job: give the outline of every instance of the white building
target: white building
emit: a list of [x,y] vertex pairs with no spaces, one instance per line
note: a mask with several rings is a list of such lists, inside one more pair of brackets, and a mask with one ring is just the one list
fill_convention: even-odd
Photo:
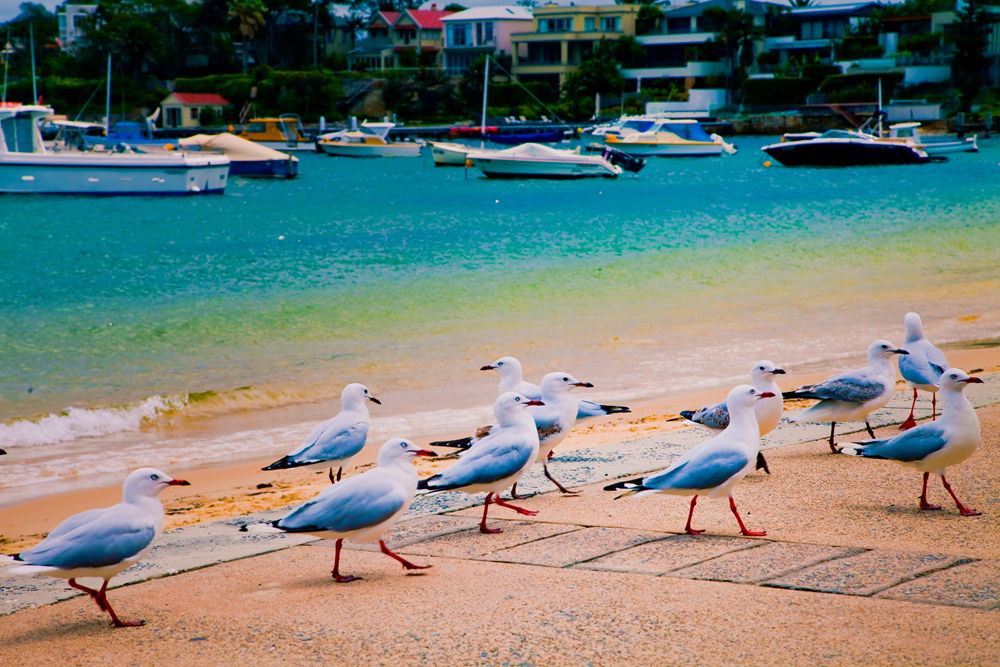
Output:
[[94,4],[67,4],[57,8],[57,14],[60,39],[63,49],[70,49],[72,44],[84,34],[78,22],[97,11],[98,5]]
[[511,42],[510,35],[514,32],[522,32],[531,27],[532,13],[529,8],[517,6],[484,6],[469,9],[449,15],[441,20],[445,26],[444,47],[445,60],[444,67],[450,75],[460,75],[478,58],[486,55],[495,56],[511,53]]

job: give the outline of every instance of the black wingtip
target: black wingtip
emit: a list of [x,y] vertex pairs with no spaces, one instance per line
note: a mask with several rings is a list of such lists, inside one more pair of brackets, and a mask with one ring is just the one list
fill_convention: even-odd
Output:
[[644,478],[635,478],[633,479],[620,481],[603,487],[603,490],[608,491],[615,491],[625,489],[631,486],[641,485]]
[[304,464],[297,463],[292,461],[289,456],[285,456],[260,470],[267,471],[296,467]]
[[694,415],[696,411],[690,410],[684,410],[679,413],[683,418],[694,421],[693,420]]
[[466,449],[471,447],[473,437],[467,437],[459,439],[446,441],[439,441],[431,442],[429,446],[436,446],[456,448]]
[[631,413],[631,409],[625,406],[605,405],[600,406],[607,414],[626,413]]
[[6,455],[7,453],[5,449],[0,448],[0,455]]
[[417,489],[420,490],[425,490],[429,488],[428,485],[428,479],[430,478],[424,478],[426,479],[422,479],[418,480],[417,485]]
[[799,390],[794,390],[792,391],[786,391],[782,392],[782,399],[806,398],[803,395],[798,393]]
[[239,527],[238,532],[248,532],[247,524],[241,524]]

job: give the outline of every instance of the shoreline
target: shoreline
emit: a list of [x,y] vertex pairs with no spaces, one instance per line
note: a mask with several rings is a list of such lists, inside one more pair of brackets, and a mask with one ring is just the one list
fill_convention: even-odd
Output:
[[[325,471],[286,470],[262,474],[261,468],[275,458],[269,455],[233,463],[190,467],[174,466],[164,472],[191,481],[190,493],[163,496],[166,518],[164,528],[168,529],[285,506],[308,499],[328,484]],[[683,428],[687,422],[676,417],[678,412],[721,400],[724,391],[716,387],[631,402],[632,413],[589,420],[577,425],[557,451],[557,456],[578,449],[604,445]],[[84,509],[112,505],[120,499],[120,483],[45,495],[0,508],[0,525],[4,526],[0,547],[4,552],[15,552],[36,543],[61,520]],[[968,341],[944,345],[952,365],[965,369],[1000,370],[1000,345],[995,341]],[[834,371],[790,372],[780,380],[780,387],[791,388],[824,379]],[[354,459],[355,467],[347,474],[355,474],[373,463],[379,441],[370,444]],[[430,441],[462,436],[467,433],[446,432],[412,439],[420,445],[427,445]],[[419,468],[423,477],[452,464],[448,461],[423,462]],[[787,413],[797,410],[789,405]],[[439,451],[442,456],[452,450]],[[897,389],[904,385],[898,379]]]

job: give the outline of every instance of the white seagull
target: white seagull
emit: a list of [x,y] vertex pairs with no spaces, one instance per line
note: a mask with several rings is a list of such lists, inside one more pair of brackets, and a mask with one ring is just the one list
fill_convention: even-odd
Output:
[[479,526],[481,533],[499,533],[501,529],[489,529],[486,525],[488,510],[491,501],[525,515],[534,516],[537,512],[512,505],[503,501],[499,494],[506,488],[516,483],[526,472],[538,457],[539,439],[534,420],[528,411],[528,407],[545,405],[541,401],[529,398],[514,392],[507,392],[496,398],[494,410],[498,426],[492,427],[489,433],[476,441],[472,447],[462,453],[458,462],[441,473],[419,481],[416,488],[431,491],[459,490],[470,495],[486,491],[483,516]]
[[924,333],[920,316],[914,312],[909,312],[904,317],[905,339],[904,346],[910,354],[899,359],[899,369],[902,376],[913,390],[913,400],[910,415],[900,426],[901,431],[916,426],[914,412],[918,389],[932,393],[932,419],[936,418],[936,394],[938,390],[937,381],[948,366],[945,355],[927,339]]
[[[770,392],[773,396],[756,402],[754,408],[761,437],[770,432],[779,424],[783,411],[783,402],[780,389],[775,381],[774,375],[785,374],[785,370],[778,368],[772,361],[762,360],[753,366],[750,371],[751,385],[759,392]],[[722,402],[713,406],[706,406],[696,411],[685,410],[680,412],[681,417],[714,430],[723,430],[729,425],[729,415],[726,403]],[[767,463],[762,453],[758,453],[755,469],[762,469],[770,475]]]
[[893,395],[895,383],[895,368],[890,360],[896,355],[907,355],[908,351],[897,347],[887,340],[878,340],[869,345],[867,366],[839,374],[814,385],[805,386],[782,394],[785,399],[819,399],[818,403],[794,416],[790,421],[831,421],[831,432],[828,442],[832,452],[837,452],[834,439],[836,423],[844,421],[863,421],[870,436],[874,438],[874,433],[868,421],[868,414],[885,406]]
[[[530,398],[543,400],[540,386],[524,380],[522,366],[518,359],[510,356],[506,356],[498,359],[492,363],[482,366],[480,370],[485,371],[496,370],[500,373],[499,393],[514,391]],[[588,418],[620,413],[628,413],[632,411],[626,406],[605,405],[585,400],[579,400],[576,420],[580,421]]]
[[344,539],[365,543],[378,541],[382,552],[400,562],[406,570],[432,567],[416,565],[389,550],[381,536],[406,513],[416,493],[417,473],[411,461],[417,456],[436,456],[435,452],[419,448],[413,443],[400,437],[386,441],[380,448],[376,467],[323,490],[319,495],[300,505],[283,518],[271,522],[240,527],[240,531],[260,533],[305,533],[328,539],[335,539],[335,557],[332,578],[339,583],[347,583],[361,578],[339,574],[340,555]]
[[[354,456],[364,447],[369,427],[369,416],[367,401],[381,405],[381,401],[370,394],[368,388],[358,383],[350,383],[343,389],[341,399],[342,406],[340,413],[316,427],[296,450],[262,469],[266,471],[304,466],[318,468],[330,467],[329,475],[331,483],[341,480],[342,470]],[[333,465],[338,467],[337,477],[333,476]]]
[[[575,387],[593,387],[592,383],[580,381],[566,372],[553,372],[544,376],[540,388],[541,405],[529,409],[536,426],[540,443],[537,461],[542,463],[545,476],[565,495],[578,495],[578,493],[565,487],[550,474],[546,463],[552,458],[554,448],[568,436],[577,419],[579,401],[568,391]],[[431,446],[443,446],[463,448],[470,448],[483,438],[489,435],[496,426],[492,425],[479,428],[475,436],[450,441],[433,442]],[[516,499],[523,498],[516,493],[516,482],[511,489],[512,498]]]
[[767,531],[749,531],[740,517],[732,493],[733,486],[753,469],[759,448],[759,431],[754,410],[756,402],[773,396],[772,392],[759,392],[750,385],[740,385],[730,391],[726,401],[730,415],[729,425],[720,434],[695,446],[678,459],[671,467],[658,473],[609,485],[604,490],[626,490],[618,498],[635,494],[640,496],[658,493],[687,496],[692,496],[685,532],[694,536],[705,531],[692,528],[691,523],[697,499],[701,494],[711,498],[728,496],[731,510],[736,518],[742,534],[748,536],[765,536]]
[[980,425],[977,414],[962,390],[970,383],[983,383],[980,378],[970,376],[960,369],[950,367],[940,376],[940,392],[942,400],[942,414],[939,420],[922,424],[888,439],[874,440],[840,446],[841,453],[868,458],[891,460],[914,468],[923,473],[923,483],[919,506],[921,510],[940,510],[940,506],[928,504],[926,496],[929,473],[940,475],[944,487],[952,497],[962,517],[980,515],[980,512],[962,505],[945,477],[946,468],[962,462],[973,454],[981,439]]
[[[106,508],[88,510],[70,517],[62,522],[37,546],[7,558],[24,564],[9,568],[13,574],[38,574],[67,579],[70,586],[88,594],[102,610],[109,614],[115,627],[131,627],[144,625],[144,621],[130,622],[119,619],[109,602],[106,593],[109,581],[115,575],[136,563],[148,549],[163,525],[163,507],[157,496],[166,486],[189,485],[187,481],[173,478],[154,468],[141,468],[129,474],[123,483],[123,502]],[[76,578],[101,578],[105,581],[99,591],[76,583]]]

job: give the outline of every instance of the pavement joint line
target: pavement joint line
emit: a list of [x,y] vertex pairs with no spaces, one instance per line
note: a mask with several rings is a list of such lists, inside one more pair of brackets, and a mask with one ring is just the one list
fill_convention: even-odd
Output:
[[[725,553],[707,557],[701,560],[682,564],[656,576],[664,577],[674,572],[698,565],[716,560],[733,553],[751,550],[755,548],[759,548],[769,543],[780,543],[773,540],[756,540],[752,541],[748,540],[748,544]],[[713,579],[707,579],[705,580],[720,581]],[[678,535],[682,535],[686,533],[678,533]]]

